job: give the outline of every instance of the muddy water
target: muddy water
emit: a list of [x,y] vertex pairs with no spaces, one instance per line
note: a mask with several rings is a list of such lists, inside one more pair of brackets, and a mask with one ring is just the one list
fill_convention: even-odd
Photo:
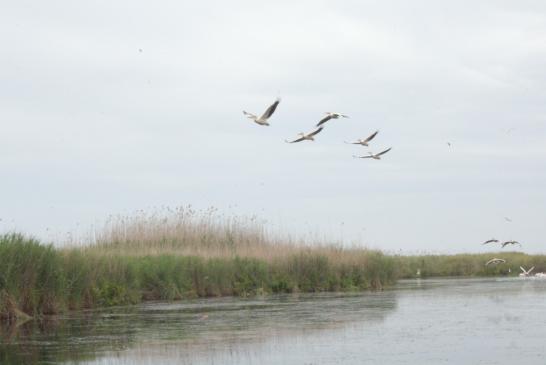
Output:
[[394,288],[380,292],[311,294],[272,296],[246,299],[242,298],[205,299],[173,303],[152,303],[103,311],[79,312],[40,323],[30,322],[17,327],[3,328],[0,355],[0,364],[124,364],[371,364],[546,364],[546,280],[500,279],[430,279],[402,281]]

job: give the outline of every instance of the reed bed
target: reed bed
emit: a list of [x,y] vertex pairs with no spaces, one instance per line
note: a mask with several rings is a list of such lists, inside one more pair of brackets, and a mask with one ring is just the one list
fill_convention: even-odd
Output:
[[196,297],[235,295],[241,296],[280,293],[379,289],[394,282],[399,278],[415,277],[418,270],[421,277],[441,276],[515,275],[519,272],[519,266],[536,267],[536,271],[546,271],[546,256],[530,256],[518,253],[500,253],[495,255],[506,259],[509,263],[493,267],[483,266],[492,255],[448,255],[401,256],[385,255],[380,251],[361,248],[344,248],[339,245],[290,239],[270,234],[255,217],[246,218],[222,216],[214,209],[198,212],[188,206],[149,214],[142,211],[128,217],[111,217],[100,230],[89,235],[88,239],[59,248],[16,233],[0,236],[0,319],[9,322],[63,312],[67,310],[130,304],[148,300],[171,300]]
[[19,234],[0,235],[0,318],[9,321],[17,320],[24,313],[31,316],[40,316],[62,312],[66,310],[137,303],[143,300],[174,299],[209,296],[238,295],[242,296],[270,293],[333,291],[379,289],[395,281],[394,260],[378,251],[362,249],[346,249],[320,242],[314,244],[271,237],[255,219],[229,218],[216,215],[216,211],[197,212],[188,207],[149,215],[142,213],[129,217],[115,217],[110,219],[99,233],[94,232],[88,240],[62,248],[55,248]]
[[[398,278],[431,277],[462,276],[468,277],[477,276],[516,276],[521,273],[520,266],[529,269],[534,266],[534,272],[546,272],[546,255],[530,255],[520,252],[498,251],[499,252],[476,254],[436,255],[402,256],[395,257]],[[498,265],[485,266],[485,263],[493,257],[505,259],[506,263]]]

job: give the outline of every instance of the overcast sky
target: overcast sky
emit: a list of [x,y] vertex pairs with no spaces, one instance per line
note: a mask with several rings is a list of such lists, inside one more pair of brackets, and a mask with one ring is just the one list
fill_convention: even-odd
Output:
[[[109,215],[191,204],[198,208],[216,207],[224,214],[259,215],[271,229],[285,234],[326,237],[389,251],[418,252],[487,251],[479,244],[489,238],[520,240],[525,252],[546,252],[546,1],[533,1],[191,1],[61,1],[3,1],[0,22],[0,232],[16,230],[49,240],[100,225]],[[351,118],[330,121],[314,143],[284,144],[284,140],[311,129],[327,110],[347,113]],[[374,152],[393,146],[381,161],[351,158],[369,149],[348,145],[342,141],[364,137],[379,129],[370,149]],[[244,118],[242,109],[261,114],[279,95],[283,99],[266,128]]]

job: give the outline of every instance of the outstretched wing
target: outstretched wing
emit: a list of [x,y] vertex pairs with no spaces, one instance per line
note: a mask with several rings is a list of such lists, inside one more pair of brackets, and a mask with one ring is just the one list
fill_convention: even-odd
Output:
[[320,126],[331,119],[332,119],[332,115],[330,114],[327,115],[318,122],[316,126],[318,127]]
[[375,132],[364,140],[365,144],[366,143],[372,140],[378,133],[378,131]]
[[380,156],[390,151],[392,148],[389,148],[377,154],[376,156]]
[[271,116],[275,111],[277,107],[281,100],[279,97],[272,105],[268,107],[268,108],[260,118],[261,119],[267,119],[271,117]]
[[370,155],[366,156],[359,156],[353,155],[354,158],[371,158],[374,157]]
[[318,128],[315,130],[309,133],[307,136],[310,137],[314,136],[319,133],[323,130],[323,127],[319,127],[321,128]]
[[286,143],[294,143],[303,141],[305,139],[303,136],[299,138],[292,141],[285,140]]
[[251,113],[247,112],[243,110],[243,114],[249,118],[252,118],[257,119],[257,116]]

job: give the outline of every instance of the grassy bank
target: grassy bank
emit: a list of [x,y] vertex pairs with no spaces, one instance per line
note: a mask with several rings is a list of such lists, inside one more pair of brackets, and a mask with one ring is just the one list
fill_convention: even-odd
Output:
[[[34,317],[62,312],[67,310],[137,303],[146,300],[168,300],[197,297],[236,295],[244,296],[266,293],[279,293],[379,289],[394,282],[399,278],[414,278],[419,269],[421,277],[448,276],[518,275],[520,265],[527,267],[535,266],[537,271],[546,271],[546,256],[530,256],[518,253],[510,253],[439,256],[389,256],[375,250],[343,248],[318,242],[301,242],[268,234],[255,219],[228,218],[216,215],[216,211],[196,212],[188,207],[150,215],[142,213],[128,217],[114,217],[88,239],[72,244],[61,249],[18,234],[0,235],[0,320],[11,321],[22,319],[27,315]],[[492,267],[485,267],[484,263],[494,256],[504,258],[508,263]]]
[[[518,252],[503,252],[501,251],[484,254],[431,255],[407,256],[398,256],[394,257],[396,269],[396,274],[397,278],[415,278],[418,271],[421,277],[434,277],[463,276],[467,277],[478,276],[517,276],[521,271],[519,267],[522,266],[527,269],[535,266],[534,272],[546,272],[546,255],[529,255]],[[505,264],[485,266],[484,263],[494,257],[505,259]]]
[[144,300],[163,299],[167,300],[205,296],[236,295],[248,295],[270,293],[378,289],[394,280],[393,260],[375,251],[365,251],[348,254],[341,250],[332,256],[325,255],[325,250],[301,249],[282,257],[274,257],[268,260],[252,257],[243,257],[236,255],[221,257],[204,257],[193,255],[160,254],[150,255],[109,253],[105,248],[99,250],[95,248],[60,250],[16,234],[0,236],[0,316],[3,320],[16,321],[24,313],[34,317],[62,312],[66,310],[136,303]]

